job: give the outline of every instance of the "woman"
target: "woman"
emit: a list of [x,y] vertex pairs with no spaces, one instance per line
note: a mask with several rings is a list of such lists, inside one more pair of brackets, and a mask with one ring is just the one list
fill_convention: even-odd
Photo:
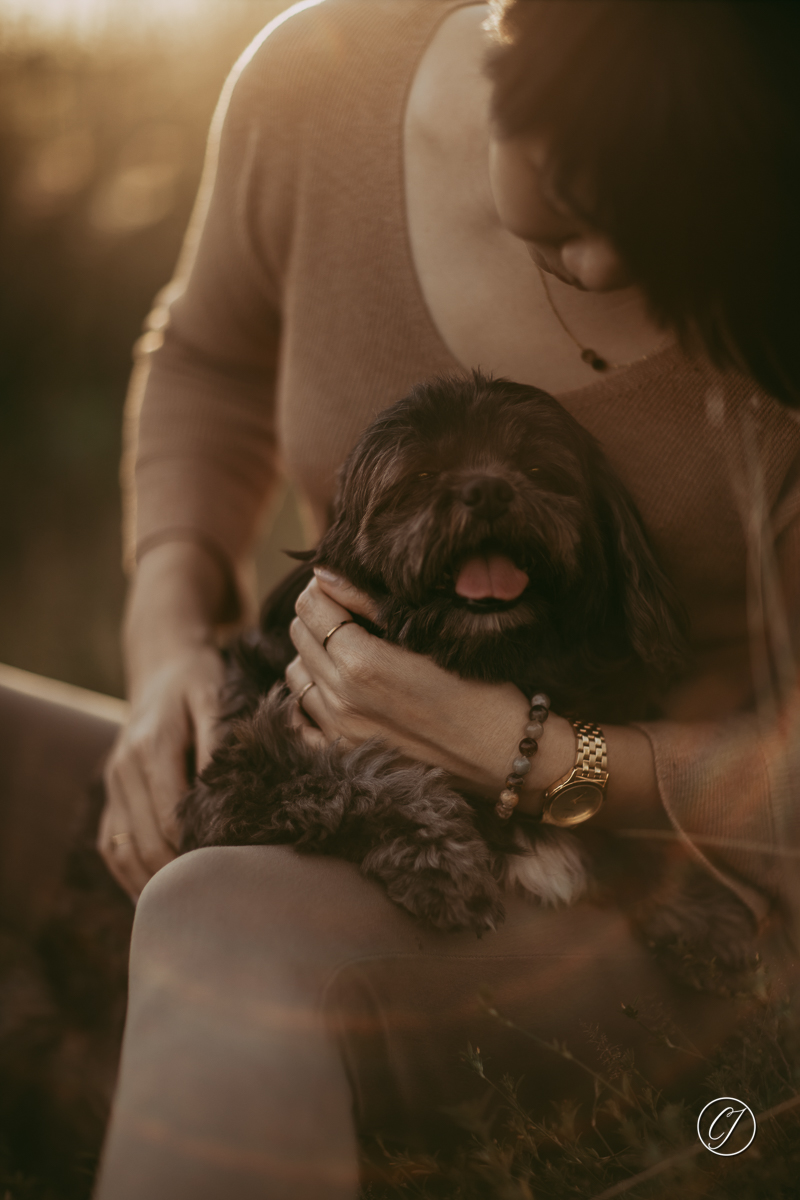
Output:
[[[219,625],[248,611],[248,552],[281,469],[301,488],[315,530],[323,527],[337,467],[369,418],[424,376],[475,366],[550,390],[596,436],[637,501],[660,559],[681,593],[692,623],[692,666],[663,702],[664,719],[633,727],[604,727],[610,779],[597,826],[677,841],[749,908],[776,973],[790,973],[792,888],[771,848],[795,845],[787,649],[798,607],[800,431],[786,405],[800,399],[794,291],[798,263],[796,18],[791,5],[601,0],[569,5],[518,0],[488,28],[486,7],[460,2],[306,0],[268,30],[241,61],[220,107],[207,180],[177,284],[156,310],[143,345],[149,359],[131,396],[136,492],[129,509],[138,560],[124,633],[134,717],[112,756],[99,843],[111,870],[139,902],[132,954],[129,1025],[98,1197],[353,1196],[357,1181],[354,1128],[422,1134],[458,1095],[457,1054],[469,1038],[518,1074],[521,1045],[479,1013],[476,996],[484,984],[513,1019],[590,1055],[582,1023],[597,1020],[665,1087],[681,1081],[686,1063],[648,1044],[619,1015],[620,1000],[655,994],[698,1045],[710,1047],[735,1018],[725,1002],[671,985],[614,907],[544,911],[511,899],[506,925],[483,940],[422,930],[349,866],[266,847],[203,851],[174,862],[175,812],[191,754],[201,769],[213,747],[220,666],[214,642]],[[527,701],[513,688],[467,683],[348,624],[325,646],[326,634],[369,599],[321,571],[299,601],[289,682],[316,726],[305,737],[354,743],[375,735],[497,797],[526,719]],[[519,799],[522,808],[539,813],[545,791],[575,763],[573,727],[552,713]],[[562,1063],[534,1051],[523,1061],[532,1101],[541,1107],[581,1086]],[[783,723],[766,727],[753,708],[780,703]]]

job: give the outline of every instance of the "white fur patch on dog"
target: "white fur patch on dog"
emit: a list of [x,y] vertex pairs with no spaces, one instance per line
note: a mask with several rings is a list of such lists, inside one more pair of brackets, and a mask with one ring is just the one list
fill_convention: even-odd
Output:
[[547,906],[569,906],[577,902],[588,890],[589,880],[584,856],[579,842],[565,830],[544,825],[538,830],[534,842],[529,839],[523,828],[517,826],[514,832],[514,839],[521,853],[507,855],[503,883],[506,890],[520,889],[528,896]]

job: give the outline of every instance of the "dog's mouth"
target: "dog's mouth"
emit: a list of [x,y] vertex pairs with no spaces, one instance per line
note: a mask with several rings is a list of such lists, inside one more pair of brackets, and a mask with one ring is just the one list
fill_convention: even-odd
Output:
[[506,555],[495,551],[472,555],[461,563],[455,574],[454,591],[460,602],[470,610],[480,612],[496,612],[508,610],[518,603],[529,584],[529,576]]

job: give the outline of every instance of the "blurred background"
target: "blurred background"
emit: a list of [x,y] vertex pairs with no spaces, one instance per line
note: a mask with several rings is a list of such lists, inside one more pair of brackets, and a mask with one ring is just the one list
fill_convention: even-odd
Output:
[[[171,276],[200,177],[208,124],[227,72],[258,29],[288,5],[287,0],[0,0],[0,565],[0,662],[119,696],[123,686],[118,639],[124,588],[120,559],[118,472],[121,416],[134,343],[155,293]],[[292,496],[288,496],[259,552],[259,579],[262,592],[289,567],[279,548],[300,546],[303,540]]]

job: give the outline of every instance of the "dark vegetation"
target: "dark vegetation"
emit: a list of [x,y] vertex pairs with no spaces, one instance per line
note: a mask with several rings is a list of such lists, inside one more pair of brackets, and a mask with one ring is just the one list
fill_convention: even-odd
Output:
[[[705,1077],[698,1093],[685,1100],[664,1099],[637,1069],[633,1055],[612,1044],[599,1026],[588,1030],[602,1064],[599,1072],[584,1067],[593,1078],[595,1097],[591,1115],[566,1101],[543,1119],[526,1111],[517,1098],[519,1081],[509,1077],[495,1079],[477,1048],[467,1047],[462,1057],[465,1070],[477,1074],[486,1087],[482,1098],[464,1104],[451,1114],[464,1133],[460,1150],[447,1154],[418,1154],[386,1146],[379,1138],[363,1146],[364,1185],[360,1200],[613,1200],[674,1200],[795,1200],[800,1194],[800,1068],[797,1015],[781,997],[764,995],[733,1036],[704,1066]],[[723,1095],[746,1101],[757,1119],[757,1134],[750,1148],[733,1157],[714,1156],[697,1139],[697,1118],[705,1104]],[[626,1016],[645,1025],[651,1036],[680,1056],[695,1054],[679,1032],[650,1017],[636,1003],[622,1006]],[[551,1052],[575,1063],[567,1045],[547,1043]],[[485,1005],[497,1021],[506,1020],[486,998]],[[521,1040],[536,1036],[512,1025]]]
[[122,694],[118,631],[124,584],[120,564],[118,469],[121,415],[134,342],[156,291],[170,279],[199,178],[209,120],[226,74],[251,37],[286,4],[285,0],[225,0],[202,22],[158,35],[146,30],[87,43],[8,39],[0,44],[0,661],[103,691]]

